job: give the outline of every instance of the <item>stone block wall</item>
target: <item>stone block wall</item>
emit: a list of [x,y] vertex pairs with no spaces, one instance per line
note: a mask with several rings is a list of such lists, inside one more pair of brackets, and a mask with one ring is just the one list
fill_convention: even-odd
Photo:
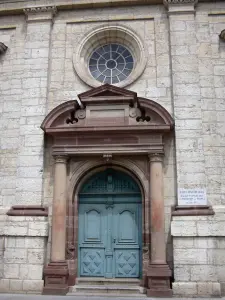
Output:
[[[166,151],[164,169],[166,227],[165,238],[168,243],[168,250],[173,247],[173,251],[168,251],[168,259],[171,266],[174,258],[174,272],[175,282],[173,286],[176,295],[218,295],[220,290],[225,293],[223,269],[225,265],[223,257],[225,209],[225,146],[224,142],[225,80],[225,43],[219,39],[219,34],[225,27],[225,5],[223,1],[215,3],[182,4],[179,9],[171,4],[169,8],[159,5],[134,6],[128,9],[123,7],[84,9],[76,9],[68,11],[59,10],[57,14],[54,8],[47,11],[39,11],[32,20],[32,11],[28,10],[23,11],[24,6],[33,6],[33,1],[9,3],[0,3],[0,10],[15,9],[20,10],[20,16],[0,16],[0,40],[8,46],[6,53],[0,57],[0,111],[1,115],[0,122],[0,205],[5,211],[14,204],[44,204],[50,207],[50,216],[53,191],[53,165],[50,140],[45,143],[46,150],[44,162],[44,143],[43,134],[39,127],[46,114],[61,103],[76,98],[78,94],[91,88],[80,80],[73,67],[73,56],[79,43],[85,35],[99,26],[118,25],[132,29],[140,36],[148,52],[148,62],[143,74],[127,88],[137,92],[139,96],[147,97],[163,105],[175,119],[176,142],[174,147],[173,137],[165,142]],[[40,269],[43,264],[47,239],[47,232],[39,234],[38,226],[47,228],[47,221],[41,218],[17,217],[1,216],[5,223],[2,230],[0,242],[1,273],[0,291],[12,291],[12,281],[16,291],[29,291],[28,285],[34,285],[41,289],[42,281]],[[177,194],[176,188],[206,188],[208,204],[212,205],[215,211],[215,217],[173,217],[172,228],[173,241],[170,236],[171,208],[176,202]],[[24,250],[26,257],[14,258],[15,249],[18,254]],[[31,278],[33,265],[37,266],[37,278]],[[40,0],[38,5],[46,5],[46,0]],[[21,270],[27,265],[27,274]]]
[[218,296],[225,294],[225,274],[224,270],[225,262],[225,226],[224,213],[219,212],[214,216],[174,216],[171,225],[171,233],[173,237],[174,270],[174,278],[173,289],[174,295],[179,296],[185,295],[190,296]]
[[0,292],[5,293],[33,293],[38,294],[42,292],[43,284],[43,268],[46,258],[46,249],[48,233],[48,221],[46,217],[28,217],[8,216],[0,215],[1,219],[0,224],[1,228],[0,237],[0,245],[1,259],[0,263],[1,267],[0,288]]

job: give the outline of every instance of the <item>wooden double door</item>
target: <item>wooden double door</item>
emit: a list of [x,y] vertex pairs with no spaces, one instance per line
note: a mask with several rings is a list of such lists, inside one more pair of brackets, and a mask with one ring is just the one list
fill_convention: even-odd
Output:
[[79,196],[79,253],[78,257],[79,271],[79,276],[102,277],[108,278],[121,277],[139,278],[141,274],[141,247],[142,243],[141,218],[141,195],[139,187],[135,181],[128,175],[112,169],[109,169],[94,176],[84,184]]

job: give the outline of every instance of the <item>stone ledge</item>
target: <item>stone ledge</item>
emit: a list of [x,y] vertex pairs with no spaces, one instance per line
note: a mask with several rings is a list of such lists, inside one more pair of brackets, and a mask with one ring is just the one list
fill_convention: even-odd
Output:
[[30,206],[16,205],[17,206],[12,206],[8,212],[7,213],[8,216],[48,216],[48,208],[46,207],[41,206],[37,205]]
[[174,207],[174,211],[172,212],[172,216],[199,216],[210,215],[214,215],[215,213],[211,206],[201,205],[197,206],[176,206]]

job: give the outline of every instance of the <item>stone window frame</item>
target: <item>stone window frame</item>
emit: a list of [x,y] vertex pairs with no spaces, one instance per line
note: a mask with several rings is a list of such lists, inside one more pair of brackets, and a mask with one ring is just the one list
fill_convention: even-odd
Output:
[[88,64],[90,56],[97,47],[110,43],[117,43],[122,45],[129,49],[133,56],[134,60],[134,66],[132,71],[130,75],[124,80],[113,85],[120,87],[124,87],[129,85],[140,77],[144,71],[147,63],[148,53],[146,49],[142,40],[130,29],[126,27],[117,25],[108,25],[99,27],[93,30],[86,35],[80,43],[73,55],[73,63],[75,71],[82,81],[92,87],[97,87],[103,84],[94,78],[93,78],[89,70]]

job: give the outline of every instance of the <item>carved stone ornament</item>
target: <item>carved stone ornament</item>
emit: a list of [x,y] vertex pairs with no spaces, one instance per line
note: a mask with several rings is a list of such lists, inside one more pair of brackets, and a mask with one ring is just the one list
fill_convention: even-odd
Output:
[[78,119],[84,119],[86,117],[86,113],[85,109],[81,109],[76,112]]
[[107,154],[103,154],[103,158],[106,162],[110,162],[112,159],[112,154],[106,153]]
[[171,4],[194,4],[196,5],[198,1],[199,0],[164,0],[164,4],[168,4],[166,5]]
[[8,48],[4,43],[0,42],[0,55],[6,52],[7,48]]
[[67,162],[68,157],[63,155],[56,155],[58,156],[54,156],[55,162],[56,163],[61,163],[66,164]]
[[131,107],[129,111],[129,115],[132,119],[133,118],[137,117],[137,108],[133,107],[132,108]]
[[193,6],[197,5],[198,1],[199,0],[163,0],[164,5],[168,8],[171,5],[186,5],[184,4],[195,5]]
[[37,21],[50,20],[55,16],[57,12],[57,8],[54,6],[41,6],[37,7],[32,7],[24,8],[23,11],[27,17],[27,21]]
[[161,153],[156,153],[152,154],[149,154],[149,160],[151,163],[154,162],[163,162],[163,154]]
[[67,248],[67,259],[71,260],[74,259],[75,255],[75,248],[74,244],[70,242]]
[[221,40],[225,41],[225,29],[223,30],[222,30],[219,36]]

